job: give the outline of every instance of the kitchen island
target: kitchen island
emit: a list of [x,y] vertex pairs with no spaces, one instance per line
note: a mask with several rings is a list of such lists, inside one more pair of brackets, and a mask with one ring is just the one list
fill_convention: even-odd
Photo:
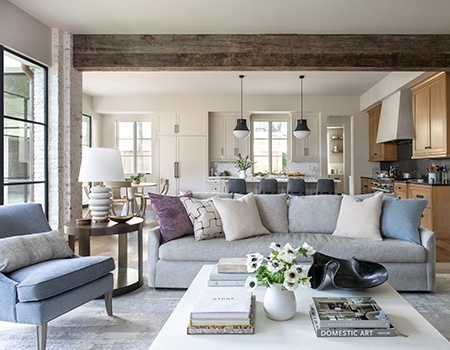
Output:
[[[229,179],[235,179],[239,177],[233,176],[212,176],[208,178],[208,182],[210,186],[211,191],[214,192],[224,193],[228,192],[228,188],[227,184]],[[263,177],[248,177],[244,180],[246,180],[247,188],[247,192],[259,193],[259,183]],[[311,195],[315,193],[316,186],[318,177],[306,176],[299,177],[305,180],[306,188],[306,194]],[[266,176],[266,178],[275,178],[278,182],[278,193],[286,193],[287,183],[289,176]],[[334,179],[336,185],[341,181]]]

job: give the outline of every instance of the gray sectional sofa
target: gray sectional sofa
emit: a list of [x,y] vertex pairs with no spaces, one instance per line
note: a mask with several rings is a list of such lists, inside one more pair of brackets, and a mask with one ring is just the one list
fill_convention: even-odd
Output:
[[[232,241],[227,241],[224,237],[202,240],[196,240],[193,234],[185,236],[162,243],[159,226],[149,231],[148,244],[148,283],[151,288],[187,288],[204,264],[214,264],[222,257],[243,257],[247,254],[257,252],[267,255],[270,251],[269,246],[272,241],[281,244],[290,243],[295,247],[306,242],[322,253],[344,259],[357,258],[381,263],[387,268],[389,275],[388,281],[397,291],[433,291],[435,287],[435,233],[429,230],[416,227],[418,243],[402,239],[384,237],[380,240],[370,240],[337,236],[333,234],[336,228],[341,208],[342,196],[332,195],[317,195],[294,197],[283,195],[254,195],[262,224],[269,229],[270,233]],[[383,215],[387,215],[389,210],[394,210],[385,196],[380,219],[385,223],[380,223],[380,229],[388,224],[399,230],[405,227],[394,227],[401,224],[402,215],[392,212],[390,217],[383,219]],[[194,198],[206,198],[217,196],[217,193],[193,193]],[[355,218],[355,224],[360,225],[360,218]],[[231,194],[220,194],[221,197],[231,197]],[[389,222],[394,215],[394,222]],[[416,219],[420,222],[420,215]]]

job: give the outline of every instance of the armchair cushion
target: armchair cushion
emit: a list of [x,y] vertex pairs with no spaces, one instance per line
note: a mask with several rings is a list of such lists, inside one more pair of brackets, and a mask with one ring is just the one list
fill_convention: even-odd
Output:
[[8,237],[0,239],[0,272],[6,273],[31,265],[48,260],[71,257],[74,253],[69,247],[62,236],[58,231],[53,230],[49,232],[38,233]]
[[18,283],[17,288],[18,298],[20,302],[35,301],[43,300],[79,287],[95,280],[114,270],[115,266],[113,258],[102,256],[92,256],[82,257],[76,256],[72,258],[50,260],[19,269],[9,274],[8,277]]

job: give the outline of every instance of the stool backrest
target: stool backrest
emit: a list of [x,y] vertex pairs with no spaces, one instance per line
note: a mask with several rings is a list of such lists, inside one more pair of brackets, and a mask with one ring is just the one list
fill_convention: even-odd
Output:
[[335,189],[334,180],[332,179],[318,179],[317,181],[316,190],[316,194],[335,194]]
[[302,196],[306,195],[306,189],[305,180],[300,178],[288,178],[287,185],[287,194],[289,195]]
[[246,182],[245,179],[229,179],[228,182],[228,193],[232,193],[247,194]]
[[277,194],[278,192],[278,182],[276,179],[272,179],[264,178],[260,180],[259,194]]

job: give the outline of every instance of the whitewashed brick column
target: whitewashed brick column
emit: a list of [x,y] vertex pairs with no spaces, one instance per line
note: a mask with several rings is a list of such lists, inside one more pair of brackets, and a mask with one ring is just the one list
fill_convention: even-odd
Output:
[[68,33],[63,33],[58,29],[52,29],[52,35],[53,49],[52,66],[49,70],[49,192],[49,220],[51,226],[63,232],[64,223],[81,216],[82,206],[81,185],[78,181],[78,176],[81,159],[81,141],[82,131],[81,127],[82,111],[82,73],[73,68],[72,59],[72,35]]

